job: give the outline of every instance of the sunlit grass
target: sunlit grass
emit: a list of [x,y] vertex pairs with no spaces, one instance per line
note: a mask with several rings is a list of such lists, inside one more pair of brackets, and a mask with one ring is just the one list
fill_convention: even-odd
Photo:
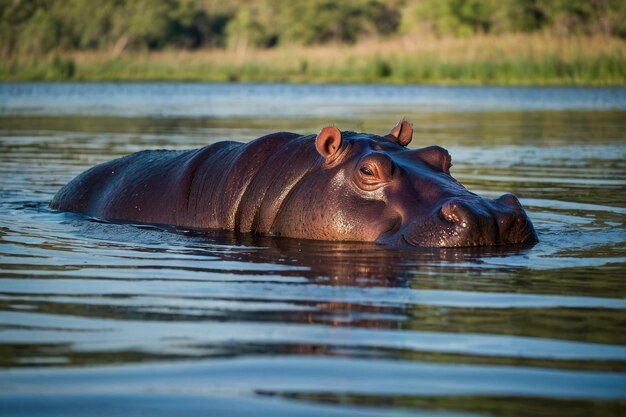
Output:
[[564,38],[535,35],[508,35],[503,36],[476,36],[468,38],[430,38],[408,37],[385,40],[373,40],[355,45],[329,45],[314,47],[286,46],[272,49],[173,51],[127,53],[116,56],[102,52],[67,53],[61,57],[51,57],[41,60],[23,58],[0,64],[0,80],[50,80],[131,81],[165,80],[172,81],[251,81],[395,83],[482,84],[520,85],[626,85],[626,42],[616,38],[568,37]]

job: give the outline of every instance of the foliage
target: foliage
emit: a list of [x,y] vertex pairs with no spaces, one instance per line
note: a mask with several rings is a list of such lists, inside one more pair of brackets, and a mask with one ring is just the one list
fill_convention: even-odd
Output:
[[288,46],[277,48],[251,49],[244,56],[227,49],[215,48],[199,51],[169,50],[138,54],[123,54],[112,57],[109,53],[75,52],[30,63],[0,61],[0,80],[60,80],[67,79],[101,81],[165,80],[169,81],[326,82],[353,82],[530,85],[626,85],[626,43],[617,38],[595,37],[582,39],[573,37],[565,38],[540,34],[517,34],[433,39],[428,42],[400,43],[393,39],[385,39],[369,42],[366,48],[334,44],[325,46]]
[[403,28],[407,31],[428,31],[443,35],[466,36],[479,33],[505,33],[547,31],[562,35],[587,35],[600,34],[606,36],[626,37],[626,3],[622,0],[408,0],[403,16]]
[[[626,0],[228,0],[0,0],[0,79],[105,79],[109,80],[154,79],[293,81],[427,82],[522,84],[532,83],[551,84],[624,84],[626,80],[624,41],[626,37]],[[148,57],[158,51],[184,51],[202,49],[219,55],[216,62],[189,63],[150,61]],[[319,48],[341,48],[352,44],[366,52],[363,56],[341,59],[346,52],[315,54]],[[531,39],[540,45],[520,52],[516,42],[501,48],[499,38],[516,36],[523,42]],[[283,51],[280,62],[255,62],[259,51]],[[470,48],[449,50],[440,46],[444,40],[470,40]],[[74,57],[81,53],[100,57],[88,63]],[[427,49],[412,52],[409,45],[425,45]],[[615,46],[609,50],[603,46],[608,43]],[[390,55],[394,45],[401,48]],[[140,55],[126,52],[144,51]]]
[[432,33],[440,35],[467,36],[476,34],[530,32],[542,31],[562,35],[597,35],[626,37],[626,2],[622,0],[322,0],[231,0],[227,2],[214,0],[55,0],[0,0],[0,57],[23,56],[38,57],[49,53],[73,50],[106,50],[116,55],[125,50],[156,50],[164,48],[191,48],[228,46],[236,49],[273,47],[277,45],[296,44],[354,43],[364,38],[383,37],[399,33]]
[[431,31],[438,33],[444,33],[456,35],[469,35],[475,33],[488,33],[493,25],[493,17],[498,7],[498,0],[425,0],[416,3],[413,12],[416,16],[419,23],[423,24]]
[[399,10],[375,0],[364,1],[354,0],[346,0],[339,2],[332,0],[313,1],[294,2],[284,1],[281,10],[281,20],[283,24],[280,35],[281,41],[309,44],[319,44],[331,42],[341,42],[354,43],[364,36],[387,35],[396,32],[399,22]]
[[137,49],[159,49],[167,46],[192,48],[207,45],[217,46],[221,45],[227,17],[218,13],[209,15],[195,0],[102,0],[95,2],[88,0],[0,0],[0,35],[2,42],[0,49],[0,56],[7,57],[14,54],[39,56],[49,52],[63,50],[108,49],[117,54],[126,48]]
[[243,5],[235,12],[233,16],[228,22],[226,30],[227,43],[229,47],[237,49],[245,48],[249,45],[255,47],[272,47],[276,42],[276,36],[275,29],[269,24],[269,20],[272,18],[272,14],[266,13],[268,11],[261,8]]

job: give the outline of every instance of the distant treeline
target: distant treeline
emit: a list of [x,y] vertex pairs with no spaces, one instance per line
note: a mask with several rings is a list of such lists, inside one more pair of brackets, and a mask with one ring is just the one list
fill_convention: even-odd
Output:
[[156,50],[166,48],[191,49],[205,47],[230,48],[267,48],[290,43],[309,45],[333,42],[354,43],[368,37],[382,37],[398,34],[456,36],[543,31],[553,35],[602,35],[626,38],[626,1],[622,0],[300,0],[22,0],[0,0],[0,57],[23,56],[39,56],[60,51],[84,50],[109,51],[115,54],[127,50]]

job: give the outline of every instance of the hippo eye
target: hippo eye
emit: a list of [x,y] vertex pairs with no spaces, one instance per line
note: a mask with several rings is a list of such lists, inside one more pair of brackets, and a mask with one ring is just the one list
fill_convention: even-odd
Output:
[[374,174],[372,170],[368,167],[365,166],[360,168],[360,172],[364,174],[365,175],[369,176],[373,176]]
[[394,171],[394,165],[392,160],[385,153],[374,152],[369,154],[356,165],[355,175],[356,185],[363,190],[368,191],[372,191],[388,183],[393,179]]

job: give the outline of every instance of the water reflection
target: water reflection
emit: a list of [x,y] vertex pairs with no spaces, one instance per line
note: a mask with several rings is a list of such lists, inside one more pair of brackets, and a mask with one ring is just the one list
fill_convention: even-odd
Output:
[[[520,255],[532,248],[534,244],[452,249],[446,248],[391,249],[371,243],[353,242],[321,242],[247,234],[242,234],[214,231],[197,231],[174,229],[175,233],[183,233],[188,236],[200,237],[216,244],[240,247],[250,247],[250,251],[241,250],[217,254],[225,261],[238,261],[248,263],[299,266],[298,274],[316,282],[337,285],[362,286],[380,285],[401,286],[414,277],[422,267],[426,269],[441,263],[477,263],[481,258],[504,257],[515,254]],[[201,249],[197,254],[204,254]]]

